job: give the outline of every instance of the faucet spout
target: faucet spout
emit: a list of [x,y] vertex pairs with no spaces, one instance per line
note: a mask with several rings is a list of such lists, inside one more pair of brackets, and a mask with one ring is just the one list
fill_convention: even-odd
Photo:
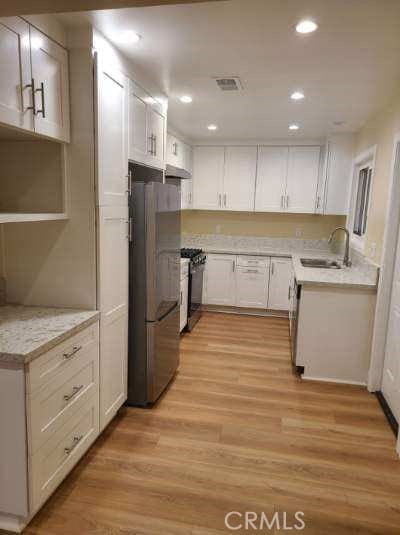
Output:
[[351,267],[352,263],[350,259],[350,234],[347,228],[339,226],[340,227],[335,228],[331,234],[328,241],[329,245],[331,243],[333,238],[337,231],[341,231],[340,230],[344,232],[346,237],[345,246],[345,251],[344,255],[343,264],[347,267]]

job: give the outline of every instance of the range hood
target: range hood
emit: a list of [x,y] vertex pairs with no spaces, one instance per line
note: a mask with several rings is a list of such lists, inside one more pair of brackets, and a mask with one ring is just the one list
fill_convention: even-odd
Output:
[[191,173],[182,168],[179,168],[168,164],[166,165],[165,178],[168,179],[191,179],[192,177]]

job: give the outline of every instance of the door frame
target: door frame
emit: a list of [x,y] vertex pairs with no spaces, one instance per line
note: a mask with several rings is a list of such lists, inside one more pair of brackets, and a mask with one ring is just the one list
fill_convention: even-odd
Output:
[[[389,316],[395,263],[396,259],[397,244],[400,231],[400,132],[396,132],[394,138],[390,177],[391,175],[387,205],[387,214],[384,233],[384,240],[378,289],[372,342],[370,370],[368,376],[368,390],[371,392],[379,391],[382,385]],[[400,433],[399,435],[396,450],[400,456]]]

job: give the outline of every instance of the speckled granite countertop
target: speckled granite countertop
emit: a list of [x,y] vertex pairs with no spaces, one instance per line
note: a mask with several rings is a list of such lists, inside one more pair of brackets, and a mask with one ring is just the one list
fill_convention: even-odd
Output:
[[0,309],[0,361],[12,362],[25,364],[77,333],[98,320],[99,312],[95,311],[55,308],[36,307],[17,305],[2,305]]

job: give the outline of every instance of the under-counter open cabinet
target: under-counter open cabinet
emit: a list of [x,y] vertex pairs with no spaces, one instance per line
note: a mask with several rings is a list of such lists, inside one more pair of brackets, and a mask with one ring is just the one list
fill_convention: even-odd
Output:
[[67,172],[66,157],[67,145],[58,142],[40,139],[5,128],[0,128],[0,223],[9,223],[60,220],[68,218],[67,201]]

